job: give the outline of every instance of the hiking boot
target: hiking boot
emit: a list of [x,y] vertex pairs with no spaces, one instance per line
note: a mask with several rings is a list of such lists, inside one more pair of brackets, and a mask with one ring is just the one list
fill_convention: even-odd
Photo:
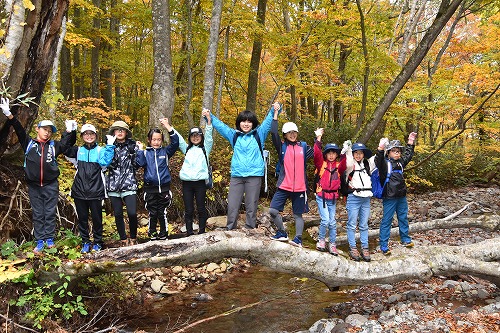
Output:
[[387,245],[385,246],[380,246],[380,248],[381,252],[385,255],[390,255],[391,253],[391,252],[388,246]]
[[160,240],[167,240],[168,236],[167,234],[159,234],[157,239]]
[[321,239],[323,240],[319,240],[316,245],[316,249],[319,251],[324,252],[326,251],[326,244],[325,240]]
[[96,245],[95,243],[92,247],[92,252],[98,252],[102,250],[102,246],[101,245],[96,243]]
[[54,248],[55,246],[55,244],[52,238],[50,238],[45,241],[45,242],[48,248]]
[[339,256],[337,255],[339,254],[336,248],[336,245],[331,243],[329,245],[329,253],[335,256]]
[[33,251],[36,254],[38,254],[42,252],[45,246],[45,242],[43,240],[39,240],[38,239],[37,244]]
[[368,248],[362,248],[362,250],[360,254],[361,254],[362,259],[366,262],[370,262],[371,260],[370,253]]
[[81,251],[82,254],[86,254],[90,252],[90,248],[91,244],[89,243],[83,243]]
[[408,248],[412,248],[414,247],[414,243],[411,241],[407,241],[409,242],[401,242],[402,245]]
[[290,244],[294,246],[299,247],[301,248],[302,246],[302,241],[300,236],[296,236],[292,239],[294,240],[289,241]]
[[350,247],[349,250],[349,256],[355,261],[359,261],[361,260],[359,252],[357,248],[358,247]]
[[289,239],[286,232],[281,230],[278,230],[276,234],[273,236],[271,236],[272,241],[273,240],[282,241],[288,241]]

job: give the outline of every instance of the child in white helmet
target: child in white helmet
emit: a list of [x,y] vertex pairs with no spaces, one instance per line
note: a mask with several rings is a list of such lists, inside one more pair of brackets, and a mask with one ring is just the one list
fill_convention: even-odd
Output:
[[417,133],[411,132],[408,137],[407,144],[405,148],[398,139],[390,141],[385,137],[380,140],[375,160],[375,164],[379,170],[381,186],[385,184],[383,191],[383,216],[380,225],[380,231],[379,240],[381,252],[385,255],[390,255],[390,250],[388,244],[393,216],[397,214],[400,239],[402,244],[410,249],[414,244],[409,236],[408,211],[408,205],[406,197],[407,191],[405,181],[403,175],[403,169],[410,161],[414,153],[414,145]]
[[[97,143],[97,132],[95,126],[88,124],[84,124],[81,128],[80,132],[83,143],[82,147],[73,146],[64,153],[69,158],[77,159],[75,165],[77,169],[72,186],[70,195],[74,199],[76,211],[78,216],[78,228],[82,243],[81,253],[85,254],[91,251],[100,251],[103,245],[102,204],[102,200],[107,197],[104,180],[103,168],[108,166],[113,158],[115,146],[112,144],[108,144],[104,147],[100,147]],[[89,209],[92,221],[93,243],[90,240],[88,219],[89,221]]]
[[276,193],[274,195],[271,202],[269,212],[278,230],[276,234],[270,238],[274,240],[283,241],[288,241],[288,236],[285,230],[280,212],[283,211],[285,203],[289,197],[292,202],[292,208],[295,221],[296,230],[296,234],[290,244],[298,247],[302,247],[302,235],[304,227],[303,213],[307,213],[309,209],[307,202],[307,174],[306,163],[309,158],[313,157],[313,149],[304,142],[298,141],[298,128],[296,124],[292,122],[288,122],[283,125],[282,130],[284,139],[282,142],[278,132],[278,112],[275,111],[271,128],[272,141],[277,151],[279,158],[279,170]]

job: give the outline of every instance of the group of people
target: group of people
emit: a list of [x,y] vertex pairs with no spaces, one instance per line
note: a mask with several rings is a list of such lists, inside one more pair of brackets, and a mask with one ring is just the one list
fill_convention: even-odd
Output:
[[[236,229],[242,200],[245,205],[245,228],[252,229],[256,227],[258,203],[262,179],[267,170],[263,146],[269,131],[278,156],[277,173],[277,189],[271,201],[269,212],[278,231],[271,238],[278,241],[286,241],[301,248],[304,225],[303,214],[309,211],[307,196],[307,160],[314,156],[316,201],[321,219],[316,249],[338,255],[336,244],[336,207],[343,176],[348,189],[346,208],[348,213],[347,233],[350,257],[354,260],[371,261],[368,240],[368,222],[372,192],[372,174],[377,168],[380,175],[380,184],[383,188],[383,216],[380,228],[380,248],[383,254],[390,254],[388,243],[393,216],[397,213],[401,242],[408,247],[413,246],[408,230],[406,191],[403,170],[413,156],[416,133],[410,133],[406,148],[397,140],[381,139],[375,155],[362,143],[344,142],[342,150],[337,144],[329,143],[323,147],[322,138],[325,130],[318,128],[315,132],[316,137],[313,148],[298,139],[299,130],[295,123],[286,121],[279,136],[278,117],[282,109],[280,103],[274,102],[261,124],[253,112],[243,111],[237,115],[234,129],[203,108],[202,115],[206,121],[205,131],[198,127],[190,128],[187,143],[166,118],[159,120],[170,137],[168,146],[163,146],[165,139],[161,129],[156,128],[149,130],[147,146],[139,141],[134,141],[128,125],[122,121],[113,122],[106,137],[106,144],[103,148],[97,144],[97,130],[92,124],[84,124],[79,131],[84,145],[75,147],[77,124],[73,119],[65,121],[66,131],[58,142],[50,138],[58,130],[50,120],[43,120],[36,126],[37,138],[31,138],[10,111],[8,99],[1,98],[0,107],[7,118],[7,125],[12,125],[25,152],[25,171],[33,214],[34,236],[37,242],[34,252],[39,253],[46,247],[54,247],[59,170],[55,158],[61,154],[73,159],[77,169],[71,191],[78,217],[78,227],[82,240],[82,253],[101,250],[103,245],[102,232],[102,199],[109,197],[112,205],[118,234],[123,245],[137,244],[137,190],[136,169],[144,167],[144,202],[149,215],[149,236],[151,240],[163,240],[168,238],[167,209],[172,201],[171,176],[168,165],[170,157],[179,149],[185,156],[179,175],[181,179],[187,237],[193,234],[194,202],[198,210],[199,234],[205,233],[208,215],[205,204],[207,183],[211,175],[209,157],[213,144],[213,127],[229,142],[233,150],[227,212],[227,230]],[[288,198],[291,202],[295,226],[295,236],[289,240],[281,215]],[[355,238],[356,228],[360,231],[361,251],[358,251]],[[125,204],[130,231],[127,236],[123,213]],[[92,219],[93,243],[90,238],[88,225],[89,211]]]

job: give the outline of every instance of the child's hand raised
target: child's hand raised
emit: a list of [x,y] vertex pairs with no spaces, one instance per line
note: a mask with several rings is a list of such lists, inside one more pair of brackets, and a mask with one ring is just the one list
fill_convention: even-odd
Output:
[[143,150],[144,146],[142,142],[140,141],[136,141],[136,144],[139,150]]
[[314,131],[314,135],[315,134],[317,139],[320,140],[322,136],[324,133],[324,129],[322,128],[318,128]]
[[161,117],[160,122],[169,132],[172,131],[172,127],[169,123],[169,122],[168,118],[162,118]]
[[415,140],[417,136],[417,133],[415,132],[411,132],[408,137],[408,144],[413,145]]
[[209,110],[205,108],[203,108],[202,111],[202,115],[210,126],[211,123],[211,114],[210,110]]

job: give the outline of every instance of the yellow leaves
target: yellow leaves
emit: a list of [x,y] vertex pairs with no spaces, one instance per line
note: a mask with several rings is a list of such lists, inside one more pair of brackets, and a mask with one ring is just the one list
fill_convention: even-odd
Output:
[[36,8],[35,7],[31,1],[29,0],[23,0],[23,6],[27,9],[31,11],[32,11]]
[[83,37],[83,35],[70,32],[67,32],[64,38],[65,42],[66,42],[72,46],[81,45],[88,48],[93,48],[94,46],[90,38]]
[[25,259],[21,259],[13,261],[0,259],[0,283],[1,283],[15,279],[21,276],[29,273],[29,271],[23,268],[19,268],[15,267],[16,265],[21,264],[25,262]]

